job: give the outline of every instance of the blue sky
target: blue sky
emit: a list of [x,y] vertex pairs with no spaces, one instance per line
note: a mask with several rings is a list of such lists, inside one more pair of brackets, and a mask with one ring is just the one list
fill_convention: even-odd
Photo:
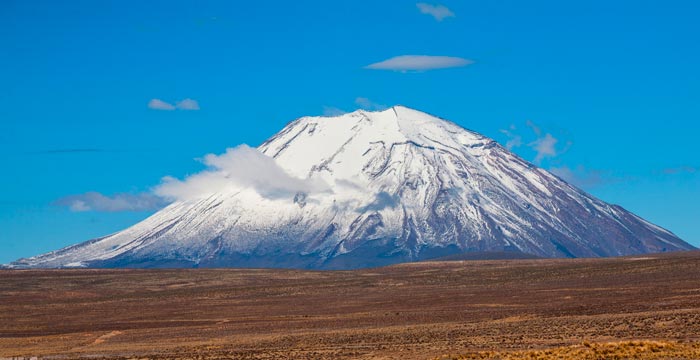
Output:
[[[64,1],[8,0],[0,4],[0,263],[44,252],[120,230],[148,216],[161,203],[149,193],[166,176],[182,177],[203,169],[196,158],[244,143],[256,146],[296,117],[401,104],[444,117],[499,141],[523,157],[557,173],[604,200],[622,206],[670,230],[696,246],[700,246],[700,158],[696,140],[700,132],[700,21],[700,3],[693,1],[439,1],[420,5],[414,1],[219,1]],[[451,58],[401,58],[384,62],[405,55],[442,56]]]

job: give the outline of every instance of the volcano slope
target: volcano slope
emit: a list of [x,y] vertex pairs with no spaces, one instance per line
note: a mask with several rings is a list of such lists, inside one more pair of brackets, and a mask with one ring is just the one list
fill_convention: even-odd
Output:
[[694,249],[674,234],[639,217],[617,205],[608,204],[510,152],[494,140],[426,113],[397,105],[381,112],[358,111],[336,117],[306,117],[295,120],[256,149],[242,146],[220,155],[206,155],[204,161],[211,169],[181,181],[171,179],[162,184],[160,193],[181,198],[143,221],[117,233],[41,255],[14,261],[10,268],[51,268],[74,267],[105,268],[217,268],[224,267],[247,268],[348,269],[382,266],[468,252],[520,252],[542,257],[597,257],[630,255]]
[[0,357],[21,356],[53,356],[61,358],[106,358],[205,359],[228,358],[261,359],[346,359],[379,358],[423,359],[462,354],[478,357],[477,351],[522,351],[581,345],[585,341],[592,343],[633,340],[683,341],[681,349],[694,349],[700,333],[700,252],[680,252],[632,257],[588,259],[537,259],[423,262],[351,271],[320,271],[264,269],[181,269],[161,270],[124,269],[0,270]]

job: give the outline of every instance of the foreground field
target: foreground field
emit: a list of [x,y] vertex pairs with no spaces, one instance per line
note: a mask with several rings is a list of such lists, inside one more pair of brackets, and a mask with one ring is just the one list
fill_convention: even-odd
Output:
[[534,358],[561,357],[600,358],[595,351],[619,352],[638,351],[642,358],[696,358],[700,336],[700,252],[690,252],[629,258],[561,260],[513,260],[429,262],[358,271],[328,272],[273,270],[74,270],[0,271],[0,356],[53,356],[61,358],[241,358],[246,359],[387,358],[403,359],[458,358]]
[[455,356],[444,356],[435,360],[466,360],[479,359],[486,360],[547,359],[565,359],[588,360],[613,359],[637,359],[641,360],[672,359],[700,359],[700,343],[683,344],[675,342],[648,341],[632,341],[601,343],[595,343],[585,342],[579,345],[545,349],[517,351],[486,351],[472,352]]

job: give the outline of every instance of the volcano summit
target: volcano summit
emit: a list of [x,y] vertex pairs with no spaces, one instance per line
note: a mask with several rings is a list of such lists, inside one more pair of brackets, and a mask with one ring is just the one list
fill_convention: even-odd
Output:
[[543,257],[599,257],[694,249],[669,231],[648,222],[618,206],[605,203],[511,153],[495,141],[450,122],[400,105],[378,112],[358,111],[336,117],[303,117],[288,124],[284,129],[255,149],[242,146],[205,160],[213,169],[182,181],[173,180],[161,186],[162,191],[179,199],[138,224],[118,233],[10,264],[12,268],[95,267],[279,267],[325,269],[345,269],[384,265],[468,252],[500,251],[525,253]]

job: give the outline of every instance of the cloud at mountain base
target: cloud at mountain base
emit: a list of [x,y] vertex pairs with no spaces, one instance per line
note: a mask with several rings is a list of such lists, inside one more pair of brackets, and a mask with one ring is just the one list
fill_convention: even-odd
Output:
[[301,192],[310,194],[330,191],[329,186],[320,180],[314,179],[302,179],[291,175],[278,165],[274,159],[247,145],[243,144],[236,147],[227,149],[225,153],[219,155],[211,154],[206,155],[201,161],[206,165],[207,169],[181,180],[171,177],[165,177],[160,185],[156,187],[154,191],[156,195],[169,199],[178,200],[186,200],[203,197],[229,189],[252,188],[263,197],[274,199],[286,197],[292,197],[297,193]]
[[144,211],[150,211],[157,210],[167,205],[168,201],[156,195],[148,193],[140,193],[136,194],[126,193],[119,193],[112,195],[107,195],[97,192],[92,191],[87,193],[66,196],[54,201],[52,205],[66,207],[75,212],[97,211],[102,212]]

